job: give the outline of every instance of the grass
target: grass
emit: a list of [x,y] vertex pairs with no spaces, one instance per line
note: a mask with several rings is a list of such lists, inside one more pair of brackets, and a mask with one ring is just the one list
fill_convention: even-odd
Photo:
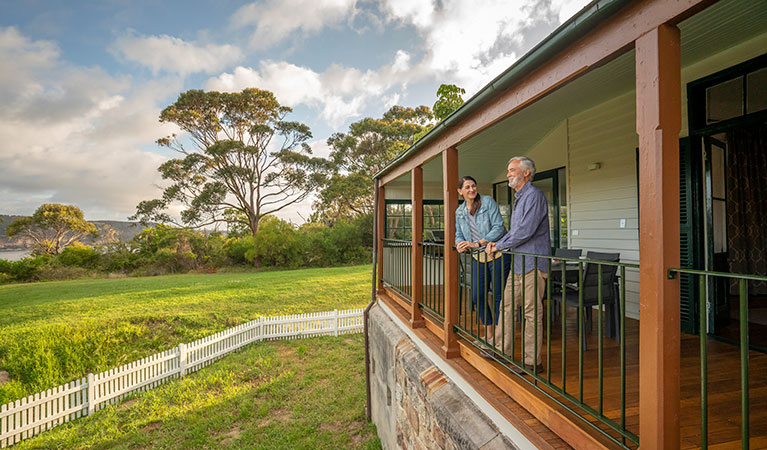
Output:
[[261,316],[310,312],[361,307],[369,302],[371,266],[363,266],[252,273],[201,274],[115,279],[95,279],[0,286],[0,370],[8,371],[11,381],[0,386],[0,404],[79,378],[89,372],[99,372],[210,334]]
[[200,371],[152,390],[132,396],[126,401],[42,434],[18,445],[17,449],[84,449],[183,448],[206,449],[230,448],[267,449],[381,449],[374,426],[364,420],[365,397],[363,336],[357,334],[338,337],[328,337],[254,344]]

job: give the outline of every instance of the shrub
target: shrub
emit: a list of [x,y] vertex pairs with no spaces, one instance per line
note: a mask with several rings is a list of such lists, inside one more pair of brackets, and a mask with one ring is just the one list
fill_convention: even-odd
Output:
[[246,252],[254,248],[254,240],[252,236],[245,237],[236,237],[227,239],[224,246],[225,252],[230,261],[235,264],[250,264],[251,262],[245,256]]
[[356,264],[368,262],[370,249],[363,246],[364,234],[359,224],[355,221],[338,221],[331,227],[319,226],[315,224],[302,227],[306,237],[308,250],[307,255],[307,260],[310,265],[317,266]]
[[155,266],[168,273],[175,273],[188,271],[196,267],[196,256],[193,252],[173,250],[169,248],[161,248],[154,254],[153,263]]
[[0,273],[5,274],[10,274],[11,268],[13,264],[13,262],[4,259],[0,259]]
[[96,275],[96,271],[84,267],[72,266],[66,266],[58,264],[45,264],[39,268],[35,277],[36,280],[67,280],[87,277]]
[[100,256],[98,252],[92,247],[77,242],[67,247],[56,257],[57,261],[65,266],[73,267],[94,268],[98,265]]
[[50,263],[51,257],[47,255],[43,255],[35,257],[27,257],[20,260],[11,262],[0,259],[0,273],[5,275],[1,278],[6,281],[14,281],[19,282],[36,280],[39,279],[39,274],[41,267]]
[[357,227],[361,240],[362,246],[371,251],[373,246],[373,235],[374,219],[373,214],[366,214],[356,217],[350,222]]
[[96,247],[101,255],[100,259],[101,265],[101,269],[108,272],[116,272],[129,273],[139,268],[142,264],[146,264],[146,260],[139,254],[133,241],[128,242],[121,242],[106,244]]
[[292,225],[273,216],[266,216],[261,221],[257,235],[253,239],[254,247],[245,253],[245,257],[257,266],[276,266],[290,268],[300,267],[304,264],[303,247],[301,236]]
[[224,260],[223,239],[220,235],[208,236],[196,231],[162,225],[158,225],[154,227],[145,229],[134,237],[133,244],[139,257],[140,267],[139,272],[153,275],[157,274],[183,272],[195,269],[200,269],[209,264]]

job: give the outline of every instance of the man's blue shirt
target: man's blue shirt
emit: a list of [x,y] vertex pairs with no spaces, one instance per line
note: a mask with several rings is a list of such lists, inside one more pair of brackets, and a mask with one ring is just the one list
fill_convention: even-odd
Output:
[[[533,186],[531,182],[527,182],[516,194],[514,207],[512,212],[509,230],[495,245],[498,250],[509,250],[517,252],[545,255],[551,255],[548,204],[545,196],[541,190]],[[514,255],[514,272],[518,274],[523,273],[522,255]],[[531,256],[526,256],[524,263],[524,274],[534,269],[535,258]],[[538,269],[546,273],[548,265],[546,258],[539,258]]]

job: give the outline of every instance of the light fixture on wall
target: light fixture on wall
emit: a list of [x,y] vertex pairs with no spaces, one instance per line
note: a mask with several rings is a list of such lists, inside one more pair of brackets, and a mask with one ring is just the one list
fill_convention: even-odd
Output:
[[588,165],[588,170],[591,171],[599,170],[601,167],[601,163],[597,162],[596,163],[592,163]]

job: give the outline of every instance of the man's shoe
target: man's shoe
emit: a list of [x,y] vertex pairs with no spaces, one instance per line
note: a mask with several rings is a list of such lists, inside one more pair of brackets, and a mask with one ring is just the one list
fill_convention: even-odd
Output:
[[530,365],[528,364],[524,364],[524,370],[520,367],[516,366],[512,366],[512,371],[518,374],[525,374],[529,372],[534,372],[532,373],[538,374],[544,372],[544,368],[542,364],[538,364],[537,366]]
[[473,343],[474,346],[480,350],[479,352],[481,356],[485,359],[489,360],[493,360],[495,358],[494,357],[491,351],[486,348],[486,344],[478,339],[475,339]]

